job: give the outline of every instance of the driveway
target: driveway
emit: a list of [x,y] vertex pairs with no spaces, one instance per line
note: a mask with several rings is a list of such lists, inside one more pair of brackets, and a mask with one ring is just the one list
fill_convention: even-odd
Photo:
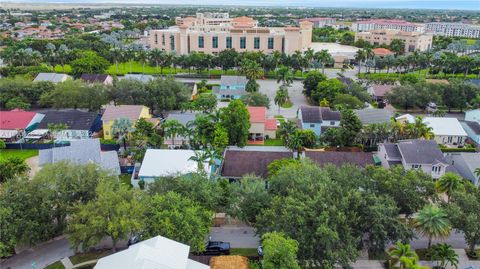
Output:
[[39,164],[39,158],[38,156],[34,156],[27,159],[26,160],[27,165],[30,167],[29,176],[30,179],[32,179],[40,169]]
[[212,241],[219,241],[230,242],[231,248],[257,248],[260,242],[260,238],[255,234],[254,228],[247,226],[241,226],[231,225],[233,226],[227,225],[229,226],[213,227],[211,228],[210,235],[212,237]]

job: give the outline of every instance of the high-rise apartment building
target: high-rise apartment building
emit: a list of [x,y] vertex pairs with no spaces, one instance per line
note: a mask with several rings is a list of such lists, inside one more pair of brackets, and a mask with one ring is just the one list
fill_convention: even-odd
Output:
[[459,23],[437,22],[426,23],[425,27],[426,31],[438,35],[456,37],[476,38],[480,38],[480,25],[476,25]]
[[357,32],[362,32],[381,29],[396,30],[408,32],[418,32],[422,33],[425,29],[423,25],[409,22],[402,20],[393,20],[379,19],[377,20],[359,21],[352,23],[351,30]]
[[277,27],[259,27],[257,21],[249,17],[244,17],[230,18],[227,13],[197,13],[197,17],[176,18],[177,25],[167,29],[157,30],[151,30],[149,33],[149,47],[156,48],[166,51],[181,54],[188,54],[191,52],[217,53],[226,49],[234,49],[239,52],[246,51],[262,51],[265,53],[271,53],[275,51],[283,52],[290,55],[296,51],[300,51],[310,46],[312,34],[312,23],[308,21],[303,21],[299,22],[299,26]]

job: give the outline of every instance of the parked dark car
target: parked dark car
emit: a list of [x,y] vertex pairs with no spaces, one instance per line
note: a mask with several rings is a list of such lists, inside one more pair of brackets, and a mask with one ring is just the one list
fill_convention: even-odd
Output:
[[202,253],[205,255],[229,255],[230,253],[230,244],[229,242],[213,241],[209,241],[206,246],[206,250]]
[[136,234],[134,235],[133,235],[128,239],[127,246],[128,247],[137,243],[141,241],[141,236],[137,234]]

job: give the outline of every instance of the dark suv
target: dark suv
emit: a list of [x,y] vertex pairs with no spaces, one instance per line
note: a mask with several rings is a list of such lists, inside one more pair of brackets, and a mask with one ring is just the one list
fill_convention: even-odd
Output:
[[229,255],[230,253],[230,243],[226,242],[216,241],[209,241],[206,246],[206,250],[202,253],[205,255]]

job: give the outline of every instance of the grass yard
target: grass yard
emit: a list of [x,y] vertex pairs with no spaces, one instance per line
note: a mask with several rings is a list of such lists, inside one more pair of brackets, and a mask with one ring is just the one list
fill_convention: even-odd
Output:
[[121,174],[119,177],[121,184],[124,185],[129,186],[127,187],[132,188],[133,186],[131,184],[131,176],[133,175],[129,174]]
[[38,150],[23,150],[7,149],[4,149],[0,150],[0,160],[5,159],[11,157],[18,157],[24,160],[25,160],[31,157],[39,155],[38,154]]
[[281,139],[267,139],[266,141],[265,139],[264,146],[283,146],[283,143]]
[[293,103],[289,101],[289,102],[286,103],[280,106],[283,108],[291,108],[293,105]]
[[[90,252],[87,253],[83,253],[72,256],[69,257],[73,265],[79,264],[85,262],[92,260],[101,258],[109,255],[112,254],[111,250],[102,250],[98,251]],[[61,262],[59,261],[58,261],[46,267],[44,268],[46,269],[63,269],[65,268]],[[82,269],[92,268],[95,266],[86,266],[81,268],[84,268]]]
[[253,248],[232,248],[230,251],[230,255],[236,255],[248,257],[249,256],[258,256],[257,249]]

